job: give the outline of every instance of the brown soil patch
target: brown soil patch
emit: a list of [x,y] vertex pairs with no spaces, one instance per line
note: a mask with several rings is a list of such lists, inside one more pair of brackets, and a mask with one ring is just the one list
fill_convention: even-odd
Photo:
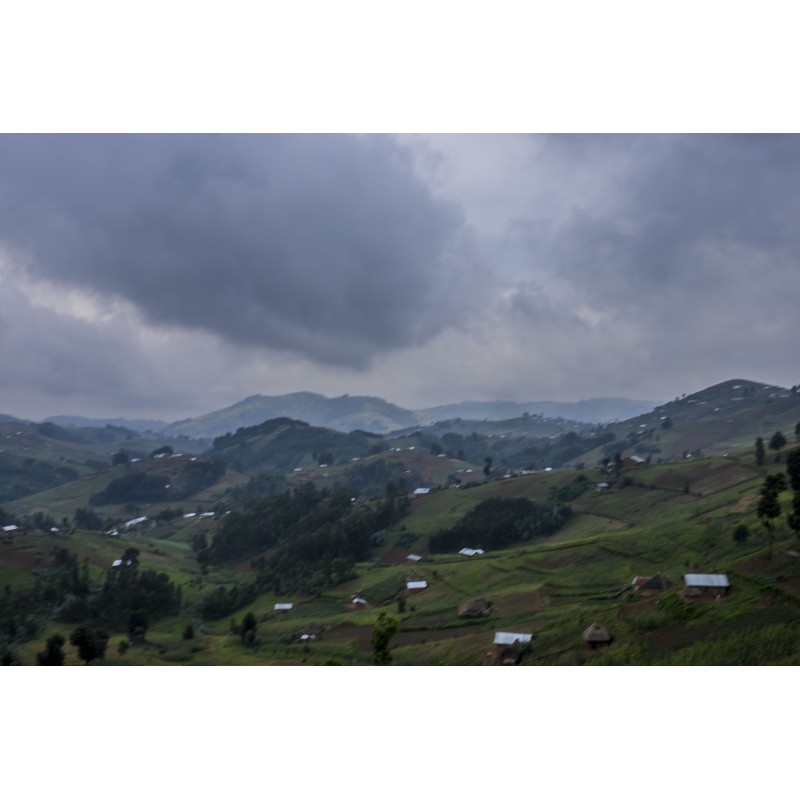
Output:
[[36,559],[39,554],[37,549],[29,546],[25,547],[15,547],[14,545],[2,544],[0,547],[0,560],[16,569],[29,571],[37,565]]
[[407,556],[413,552],[403,548],[398,548],[394,547],[387,551],[381,559],[381,564],[386,565],[405,563],[410,565],[418,562],[407,561]]
[[581,557],[580,554],[574,552],[570,554],[558,557],[552,557],[535,561],[534,563],[537,567],[541,567],[547,569],[557,568],[569,566],[579,561]]
[[[477,627],[468,626],[464,627],[438,630],[398,631],[393,637],[390,644],[390,648],[417,645],[427,642],[457,638],[476,634]],[[353,642],[359,650],[368,652],[372,650],[372,630],[371,626],[345,625],[340,625],[326,633],[324,638],[328,641],[343,642]]]

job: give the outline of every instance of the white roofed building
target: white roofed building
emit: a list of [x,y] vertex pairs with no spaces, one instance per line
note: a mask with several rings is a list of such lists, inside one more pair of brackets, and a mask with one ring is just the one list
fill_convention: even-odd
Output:
[[531,642],[532,638],[532,634],[501,631],[496,631],[493,642],[496,645],[510,645],[519,642],[523,644]]
[[683,597],[699,597],[712,592],[717,598],[730,592],[730,582],[726,574],[685,574],[683,577],[685,587],[683,591]]

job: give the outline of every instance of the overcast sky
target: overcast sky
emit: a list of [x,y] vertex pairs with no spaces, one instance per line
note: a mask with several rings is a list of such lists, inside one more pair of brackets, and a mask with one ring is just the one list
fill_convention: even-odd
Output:
[[177,419],[220,408],[250,395],[309,390],[329,395],[370,394],[413,408],[468,399],[571,400],[613,395],[660,401],[734,377],[790,385],[800,380],[795,350],[800,337],[800,137],[791,135],[314,135],[0,135],[0,412],[35,419],[56,413]]

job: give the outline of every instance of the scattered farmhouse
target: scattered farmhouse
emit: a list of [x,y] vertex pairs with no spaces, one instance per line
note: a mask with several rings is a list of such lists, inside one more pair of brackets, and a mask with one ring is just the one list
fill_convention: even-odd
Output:
[[606,628],[595,622],[590,625],[583,633],[583,639],[590,649],[596,649],[600,647],[611,645],[612,638]]
[[636,467],[644,465],[646,463],[646,459],[640,456],[636,455],[632,455],[626,457],[622,459],[622,467]]
[[667,589],[672,586],[672,582],[661,572],[658,572],[654,575],[649,577],[639,576],[634,577],[632,584],[633,590],[647,593],[661,591]]
[[487,616],[491,611],[492,603],[482,597],[478,597],[466,601],[458,605],[458,618],[473,618]]
[[371,605],[367,599],[360,594],[354,594],[345,606],[345,607],[351,610],[358,610],[371,607]]
[[427,589],[428,585],[427,581],[423,580],[408,580],[406,583],[406,589],[409,591],[421,591]]
[[519,664],[521,660],[523,645],[529,644],[532,639],[532,634],[519,633],[515,632],[497,631],[495,634],[492,648],[488,654],[493,664],[509,666]]
[[406,555],[406,560],[414,562],[420,561],[422,558],[422,556],[417,554],[412,553],[407,556]]
[[683,576],[684,584],[684,589],[682,593],[684,598],[697,598],[706,597],[713,594],[714,598],[719,598],[724,595],[728,595],[730,588],[730,583],[726,574],[686,574]]
[[275,603],[274,608],[275,611],[284,613],[290,611],[293,607],[293,603]]
[[424,487],[420,487],[415,489],[413,493],[415,496],[426,495],[431,492],[430,488]]
[[464,548],[460,549],[459,554],[467,556],[472,556],[482,554],[486,551],[480,549]]

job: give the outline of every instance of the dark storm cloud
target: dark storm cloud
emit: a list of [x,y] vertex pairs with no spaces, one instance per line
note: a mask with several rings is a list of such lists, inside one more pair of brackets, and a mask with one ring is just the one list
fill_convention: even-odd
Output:
[[709,248],[737,246],[764,254],[795,253],[800,243],[800,227],[796,224],[800,210],[800,136],[697,135],[682,137],[581,137],[571,146],[580,149],[602,169],[603,150],[615,146],[617,159],[629,152],[630,158],[621,169],[616,182],[618,196],[610,195],[604,204],[578,209],[558,233],[555,245],[560,267],[576,280],[585,282],[608,276],[622,281],[614,290],[657,288],[672,284],[708,284],[727,268],[723,265],[712,267],[708,260]]
[[[663,368],[746,372],[764,364],[790,369],[791,350],[786,343],[800,337],[800,325],[795,310],[800,302],[800,225],[800,136],[694,135],[690,136],[619,136],[555,138],[547,142],[546,152],[559,163],[565,178],[587,165],[592,175],[609,172],[602,202],[586,202],[576,194],[574,207],[558,219],[543,216],[516,224],[518,232],[528,224],[526,238],[537,263],[571,290],[573,300],[635,327],[638,350]],[[610,323],[605,330],[610,348],[614,346],[614,328]]]
[[33,275],[133,302],[150,321],[210,331],[237,343],[287,350],[321,362],[363,367],[379,352],[423,342],[451,323],[463,299],[454,274],[465,275],[463,224],[457,211],[434,198],[413,171],[409,155],[391,137],[312,136],[119,136],[0,136],[0,238]]

